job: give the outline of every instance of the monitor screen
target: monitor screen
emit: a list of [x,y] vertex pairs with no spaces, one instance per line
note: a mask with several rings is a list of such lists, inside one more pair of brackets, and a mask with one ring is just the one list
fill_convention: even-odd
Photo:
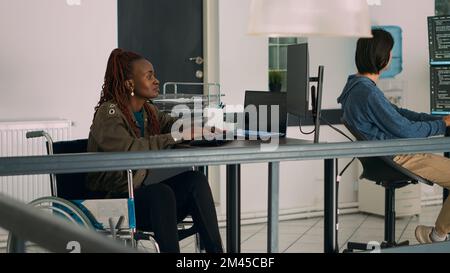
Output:
[[428,17],[429,44],[430,64],[433,65],[450,65],[450,16],[435,16],[433,17]]
[[[245,95],[244,108],[250,105],[254,105],[256,107],[257,115],[257,128],[253,128],[255,129],[265,131],[274,132],[278,132],[286,135],[287,125],[286,98],[286,93],[282,92],[276,92],[254,91],[246,91]],[[271,119],[272,121],[271,112],[272,114],[271,105],[279,105],[279,128],[277,129],[271,128]],[[245,121],[245,130],[251,130],[249,123],[249,117],[246,112]],[[260,106],[267,106],[267,113],[263,115],[260,115]],[[261,122],[264,122],[265,127],[263,130],[260,128]]]
[[300,118],[302,117],[306,117],[309,109],[309,65],[308,44],[304,43],[305,44],[290,45],[288,48],[287,75],[287,112]]
[[446,115],[450,114],[450,66],[430,66],[430,72],[431,106],[431,113],[435,115]]

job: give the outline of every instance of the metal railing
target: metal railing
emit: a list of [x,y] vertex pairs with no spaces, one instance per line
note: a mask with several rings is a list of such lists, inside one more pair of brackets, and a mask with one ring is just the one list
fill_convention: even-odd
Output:
[[155,169],[177,167],[233,164],[238,163],[248,163],[290,161],[315,160],[339,158],[379,156],[398,154],[433,152],[439,153],[450,150],[450,138],[432,138],[426,139],[391,140],[383,141],[364,141],[349,143],[339,143],[283,145],[272,151],[261,150],[258,146],[229,148],[221,147],[194,149],[184,149],[138,152],[66,154],[39,156],[17,157],[6,157],[0,158],[0,176],[27,175],[35,174],[96,172],[101,171],[133,170],[144,169],[150,166]]
[[[337,143],[293,145],[283,145],[272,151],[264,151],[256,146],[250,147],[231,148],[221,147],[198,149],[184,149],[142,152],[96,153],[18,157],[6,157],[0,158],[0,176],[25,175],[35,174],[88,172],[144,169],[149,167],[158,168],[248,163],[267,162],[313,160],[354,157],[380,156],[397,154],[450,151],[450,138],[432,138],[429,139],[393,140],[383,141],[368,141],[349,143]],[[133,249],[120,247],[116,243],[90,231],[81,229],[22,204],[0,195],[0,226],[13,231],[20,237],[37,243],[42,246],[54,251],[62,251],[60,242],[66,242],[67,238],[80,243],[86,252],[114,252],[133,251]]]

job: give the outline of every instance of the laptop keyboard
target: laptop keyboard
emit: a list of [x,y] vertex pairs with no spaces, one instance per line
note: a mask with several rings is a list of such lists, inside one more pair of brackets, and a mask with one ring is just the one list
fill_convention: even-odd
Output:
[[219,140],[215,139],[211,140],[201,139],[203,140],[193,140],[187,143],[191,146],[202,147],[215,147],[220,146],[224,144],[229,142],[229,140]]

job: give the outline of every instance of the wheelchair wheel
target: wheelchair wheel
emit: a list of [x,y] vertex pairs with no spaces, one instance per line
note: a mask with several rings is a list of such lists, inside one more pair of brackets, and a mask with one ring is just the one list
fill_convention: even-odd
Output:
[[[32,206],[44,211],[73,223],[89,229],[94,229],[93,225],[85,214],[75,205],[71,202],[57,197],[45,197],[34,200],[28,204]],[[21,239],[16,236],[11,232],[9,232],[7,246],[7,252],[12,253],[44,253],[49,251],[42,247],[32,242]],[[68,246],[68,252],[73,249]]]

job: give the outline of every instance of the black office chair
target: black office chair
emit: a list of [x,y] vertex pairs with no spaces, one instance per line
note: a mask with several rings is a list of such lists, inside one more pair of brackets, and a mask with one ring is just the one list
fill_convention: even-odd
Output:
[[[396,218],[395,209],[395,190],[411,184],[416,184],[419,182],[429,185],[433,185],[433,182],[430,181],[419,176],[404,168],[395,162],[392,157],[386,156],[381,156],[377,157],[364,157],[358,158],[363,167],[363,172],[360,177],[373,181],[377,184],[385,188],[385,214],[384,241],[381,245],[381,248],[385,248],[409,245],[409,241],[399,242],[395,242],[395,222]],[[355,250],[368,250],[368,244],[364,243],[348,242],[347,249],[343,252],[352,252]],[[355,137],[359,141],[366,141],[368,139],[343,120],[341,121],[345,126]]]

